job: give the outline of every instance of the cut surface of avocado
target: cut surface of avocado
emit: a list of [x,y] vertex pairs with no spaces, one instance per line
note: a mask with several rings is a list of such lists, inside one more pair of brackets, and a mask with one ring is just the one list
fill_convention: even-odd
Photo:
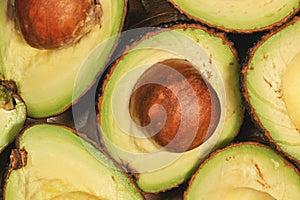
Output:
[[[239,128],[242,120],[243,111],[241,103],[241,96],[238,87],[238,68],[236,58],[230,46],[221,38],[207,32],[197,25],[179,25],[156,32],[146,36],[140,41],[138,45],[131,47],[129,51],[120,59],[107,76],[102,89],[103,92],[99,99],[98,105],[99,113],[98,118],[99,126],[102,136],[102,142],[111,156],[118,162],[124,165],[130,171],[137,174],[136,179],[138,186],[144,191],[153,193],[166,190],[177,186],[192,175],[199,164],[209,152],[216,148],[227,144],[232,140]],[[182,153],[174,153],[167,151],[153,143],[150,139],[146,137],[132,119],[129,112],[129,100],[137,81],[141,75],[154,64],[171,58],[185,59],[191,62],[201,73],[215,91],[221,103],[220,120],[212,136],[204,143],[195,149]]]
[[280,200],[291,199],[295,200],[300,198],[300,174],[290,163],[273,150],[268,147],[255,143],[247,143],[235,144],[215,153],[203,163],[193,177],[185,194],[185,199],[188,200],[210,199],[219,200],[233,200],[237,199],[244,200]]
[[300,82],[300,51],[290,62],[287,66],[287,67],[286,71],[282,77],[282,82],[283,98],[289,114],[291,120],[300,132],[300,86],[299,88]]
[[222,29],[234,31],[250,31],[258,29],[263,29],[278,23],[293,14],[298,10],[299,10],[300,2],[299,0],[251,0],[235,1],[213,0],[209,1],[205,0],[168,0],[172,3],[182,12],[188,16],[192,18],[214,26],[216,26]]
[[12,155],[12,167],[16,163],[21,162],[20,166],[11,169],[7,177],[4,192],[4,199],[8,200],[25,199],[23,200],[77,199],[105,200],[112,199],[122,199],[126,200],[131,199],[144,199],[129,178],[110,160],[102,153],[90,143],[79,136],[72,130],[63,126],[43,124],[39,124],[28,128],[24,131],[18,140],[18,156]]
[[265,39],[259,43],[253,52],[249,62],[244,71],[245,82],[244,85],[246,93],[245,94],[250,106],[250,111],[256,121],[265,131],[270,140],[275,143],[278,148],[286,153],[295,160],[299,162],[300,158],[300,135],[298,127],[299,97],[299,88],[296,83],[299,82],[299,67],[298,63],[300,50],[300,22],[299,18],[295,18],[289,25],[270,35]]
[[0,33],[0,74],[7,80],[11,80],[15,81],[22,98],[26,104],[28,109],[28,115],[35,118],[46,117],[58,114],[67,109],[74,100],[78,99],[92,84],[103,67],[114,45],[116,37],[122,26],[125,9],[126,1],[122,0],[112,1],[101,1],[102,14],[101,19],[101,25],[96,26],[78,42],[67,48],[51,50],[42,50],[33,48],[26,43],[19,31],[15,22],[15,16],[13,4],[11,0],[3,0],[0,4],[0,24],[1,28]]
[[0,83],[0,152],[9,144],[11,143],[16,136],[20,131],[21,130],[26,118],[26,107],[23,101],[6,86],[5,85],[1,80]]

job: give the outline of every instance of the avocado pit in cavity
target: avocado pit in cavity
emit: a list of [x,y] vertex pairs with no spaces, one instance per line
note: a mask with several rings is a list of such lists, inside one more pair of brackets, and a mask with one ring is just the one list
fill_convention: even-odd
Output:
[[94,26],[98,24],[100,25],[101,9],[100,5],[97,0],[15,0],[15,8],[17,20],[23,37],[30,46],[41,49],[52,49],[61,48],[72,45],[81,39],[86,34],[91,31]]
[[218,122],[219,118],[220,105],[216,94],[212,87],[203,79],[200,73],[189,61],[182,59],[169,59],[155,64],[145,71],[138,80],[135,86],[132,94],[130,98],[129,109],[130,114],[134,122],[141,127],[144,134],[157,144],[164,147],[166,150],[174,152],[184,152],[196,148],[208,139],[212,134]]

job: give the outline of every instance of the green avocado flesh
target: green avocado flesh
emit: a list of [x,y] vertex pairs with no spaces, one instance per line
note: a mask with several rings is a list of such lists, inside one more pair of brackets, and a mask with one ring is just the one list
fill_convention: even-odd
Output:
[[22,158],[22,166],[18,169],[12,169],[8,174],[4,191],[4,199],[9,200],[46,200],[53,199],[57,200],[61,199],[101,200],[122,199],[126,200],[131,199],[144,199],[129,178],[119,169],[109,159],[90,143],[77,135],[70,129],[62,126],[41,124],[30,127],[23,132],[18,141],[18,150]]
[[265,28],[274,24],[278,23],[294,13],[299,9],[300,4],[300,0],[243,0],[239,1],[213,0],[208,1],[206,0],[168,0],[172,3],[180,10],[187,15],[192,18],[209,24],[223,29],[235,31],[248,31]]
[[282,157],[270,148],[254,143],[242,143],[237,145],[233,145],[212,155],[199,169],[194,175],[186,192],[185,197],[186,200],[202,200],[206,199],[223,200],[284,200],[288,199],[293,200],[300,199],[300,173],[293,167]]
[[[118,162],[122,164],[131,171],[137,174],[136,179],[138,185],[144,192],[157,192],[166,190],[177,186],[191,176],[200,163],[209,152],[221,146],[228,144],[233,138],[239,129],[242,119],[243,112],[242,105],[241,96],[238,85],[238,68],[236,58],[231,49],[223,39],[208,33],[198,26],[194,25],[179,25],[169,29],[165,29],[154,33],[142,39],[138,45],[132,47],[116,64],[106,80],[104,84],[103,93],[98,102],[99,115],[98,117],[103,143],[110,155]],[[165,150],[153,143],[150,139],[145,137],[143,133],[131,118],[128,107],[131,94],[136,82],[143,72],[149,68],[153,64],[172,58],[186,59],[195,65],[202,75],[210,84],[215,91],[220,101],[221,107],[220,116],[220,120],[213,135],[204,143],[195,149],[182,153],[173,153]]]
[[15,19],[11,0],[4,0],[0,2],[0,35],[0,74],[7,80],[12,80],[16,82],[21,96],[28,108],[28,115],[35,118],[46,117],[58,114],[67,109],[74,100],[78,99],[78,97],[90,87],[104,65],[113,47],[117,34],[122,26],[125,7],[125,0],[101,1],[102,11],[101,26],[96,26],[77,43],[69,47],[57,50],[41,50],[30,47],[25,41],[16,27]]
[[259,44],[255,49],[244,74],[246,80],[245,87],[248,100],[251,107],[251,111],[260,125],[265,130],[267,135],[280,149],[299,162],[300,160],[300,138],[299,123],[300,119],[299,110],[300,95],[299,90],[299,86],[300,74],[299,70],[300,62],[300,21],[297,17],[292,23],[280,31],[269,36],[264,42]]
[[26,107],[23,101],[22,101],[13,94],[2,85],[0,80],[0,152],[9,144],[10,144],[19,132],[21,130],[26,118]]

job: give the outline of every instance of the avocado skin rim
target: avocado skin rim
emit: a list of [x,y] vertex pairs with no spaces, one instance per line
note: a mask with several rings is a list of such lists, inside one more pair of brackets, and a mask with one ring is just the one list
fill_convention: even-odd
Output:
[[246,59],[240,74],[241,90],[243,95],[243,99],[245,106],[246,110],[247,110],[254,125],[263,135],[262,135],[267,141],[269,146],[277,150],[278,151],[293,164],[297,166],[296,167],[300,169],[300,161],[293,156],[284,151],[276,142],[272,137],[268,130],[264,127],[254,109],[251,104],[247,86],[247,74],[248,70],[253,70],[250,66],[250,64],[255,53],[260,46],[267,40],[284,29],[300,20],[300,16],[296,16],[288,23],[281,27],[275,29],[263,36],[257,44],[252,48],[249,51],[247,59]]

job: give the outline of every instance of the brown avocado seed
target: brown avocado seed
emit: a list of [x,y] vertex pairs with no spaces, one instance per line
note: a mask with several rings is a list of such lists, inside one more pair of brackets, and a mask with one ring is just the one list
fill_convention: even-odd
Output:
[[18,25],[25,40],[30,46],[41,49],[54,49],[61,48],[72,45],[78,41],[93,28],[96,24],[100,25],[101,9],[100,4],[93,0],[15,0],[15,8]]
[[134,90],[130,98],[129,109],[130,114],[134,122],[140,126],[145,135],[152,139],[156,144],[164,147],[166,150],[174,152],[184,152],[196,148],[210,137],[216,127],[219,117],[220,105],[216,93],[212,88],[202,77],[200,73],[189,61],[181,59],[169,59],[154,65],[144,72],[135,85]]

